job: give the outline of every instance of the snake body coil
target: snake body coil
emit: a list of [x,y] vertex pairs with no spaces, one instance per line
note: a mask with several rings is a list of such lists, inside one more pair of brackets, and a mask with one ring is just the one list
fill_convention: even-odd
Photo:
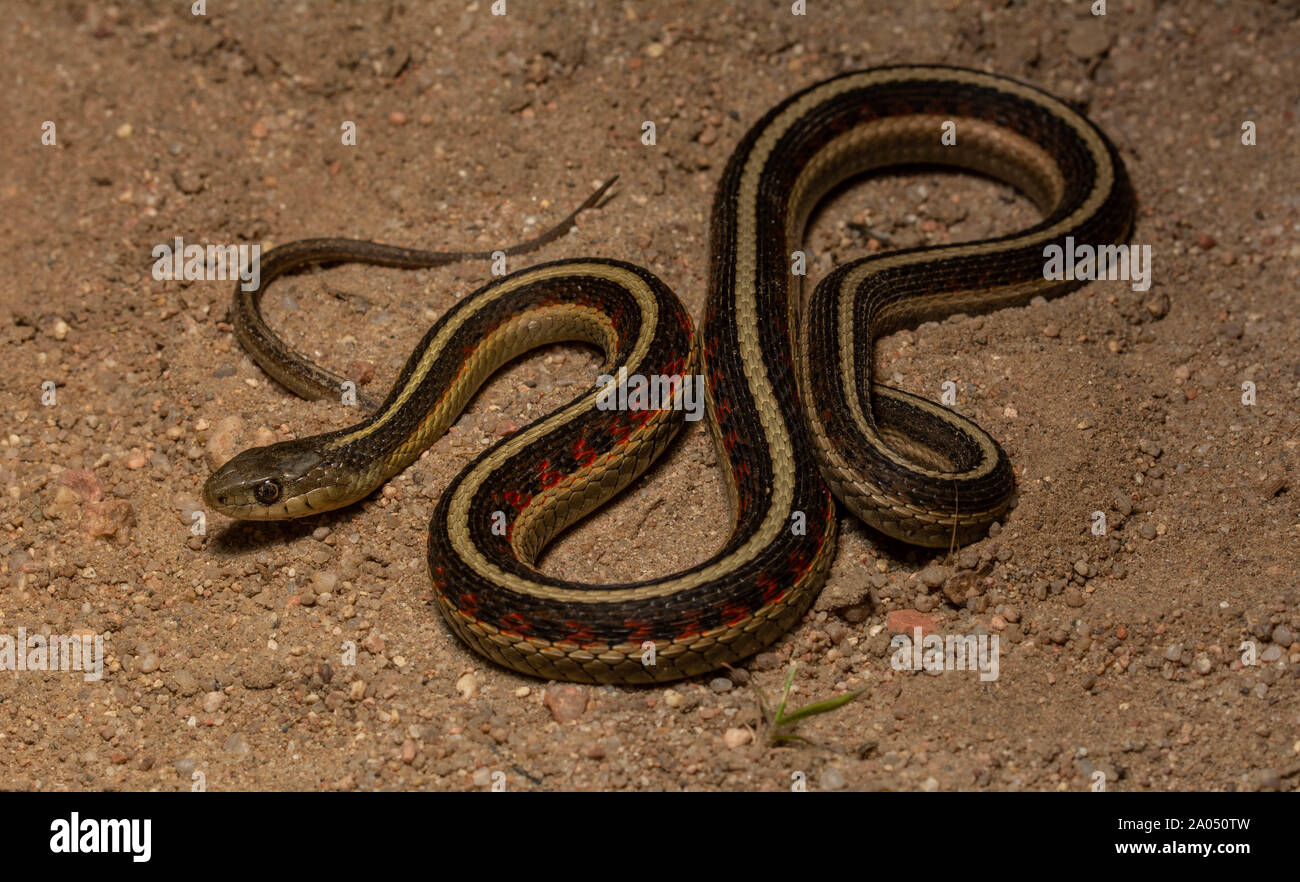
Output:
[[[436,600],[452,630],[483,655],[526,674],[588,682],[654,682],[703,673],[760,651],[799,621],[824,581],[836,547],[835,493],[859,518],[890,535],[929,547],[971,541],[1007,510],[1015,484],[1009,463],[999,445],[975,424],[924,399],[873,382],[873,341],[892,331],[955,312],[982,313],[1069,290],[1081,283],[1044,280],[1044,248],[1069,238],[1099,246],[1124,242],[1132,222],[1133,198],[1119,154],[1096,126],[1040,90],[997,76],[947,66],[906,66],[849,73],[807,88],[774,107],[743,138],[726,165],[713,206],[708,302],[699,337],[673,293],[646,270],[611,260],[581,259],[537,265],[493,282],[451,308],[419,342],[386,400],[362,423],[344,430],[243,452],[211,476],[203,492],[209,505],[239,519],[298,517],[354,503],[404,468],[444,432],[482,382],[503,363],[538,344],[582,340],[604,349],[607,373],[677,379],[703,373],[715,446],[729,492],[734,529],[722,549],[697,565],[661,579],[597,586],[548,577],[533,565],[549,540],[642,474],[680,427],[683,412],[670,407],[604,410],[596,386],[485,452],[452,481],[436,506],[429,528],[428,563]],[[818,285],[803,316],[790,261],[812,208],[832,187],[861,172],[906,163],[930,163],[982,172],[1019,188],[1041,208],[1043,221],[1024,231],[980,242],[886,253],[841,265]],[[235,292],[234,317],[238,338],[264,368],[300,395],[336,394],[340,379],[286,348],[261,320],[257,301],[272,277],[302,263],[341,260],[423,267],[466,256],[411,251],[351,240],[310,240],[273,249],[257,292]],[[951,121],[955,145],[940,138]]]

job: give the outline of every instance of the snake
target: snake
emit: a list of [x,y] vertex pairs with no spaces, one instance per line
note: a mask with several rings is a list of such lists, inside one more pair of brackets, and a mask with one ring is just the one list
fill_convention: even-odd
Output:
[[[314,515],[361,501],[415,460],[449,428],[481,385],[502,365],[536,347],[562,341],[586,342],[605,353],[601,376],[569,402],[493,444],[451,480],[436,502],[428,530],[429,604],[437,606],[452,632],[483,657],[525,675],[572,682],[636,684],[691,678],[743,661],[772,645],[801,621],[827,579],[837,543],[837,504],[885,536],[934,549],[976,541],[1010,511],[1016,476],[1002,445],[970,419],[920,396],[876,382],[874,344],[891,333],[955,314],[976,315],[1063,294],[1085,283],[1045,272],[1046,250],[1078,243],[1126,248],[1137,204],[1123,161],[1111,140],[1080,112],[1043,90],[1004,76],[943,65],[898,65],[844,73],[796,92],[770,109],[738,143],[723,170],[712,205],[706,302],[699,328],[666,284],[636,264],[606,258],[572,258],[542,263],[499,276],[449,308],[416,345],[387,396],[352,427],[242,451],[210,475],[202,491],[206,505],[237,520],[271,520]],[[538,566],[543,550],[558,534],[614,497],[656,461],[685,423],[693,390],[699,390],[730,507],[730,532],[720,548],[680,572],[646,580],[601,584],[558,578]],[[869,172],[917,165],[970,171],[1009,185],[1034,203],[1042,218],[1027,229],[977,241],[872,253],[835,267],[808,293],[796,258],[812,211],[836,186]],[[235,291],[231,321],[240,344],[271,377],[304,398],[337,397],[345,380],[288,348],[263,321],[258,303],[271,279],[309,263],[355,262],[404,267],[436,266],[482,252],[425,252],[359,240],[318,239],[280,245],[266,254],[259,288]],[[566,232],[577,212],[544,236],[515,248],[527,251]],[[674,538],[650,536],[651,548],[668,548]]]

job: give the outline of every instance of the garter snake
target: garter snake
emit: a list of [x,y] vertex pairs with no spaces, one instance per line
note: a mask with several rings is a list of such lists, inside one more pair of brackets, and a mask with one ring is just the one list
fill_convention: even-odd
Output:
[[[899,66],[848,73],[806,88],[773,107],[738,143],[721,177],[712,210],[707,306],[698,335],[673,293],[643,268],[614,260],[573,259],[537,265],[495,280],[451,308],[418,343],[388,396],[365,420],[346,429],[242,452],[210,476],[203,493],[209,506],[238,519],[274,519],[307,515],[359,501],[403,469],[444,432],[482,382],[499,366],[529,348],[559,340],[583,340],[604,349],[608,373],[684,379],[703,374],[711,431],[732,508],[732,533],[719,551],[687,570],[645,582],[599,585],[558,580],[534,567],[547,541],[629,484],[660,454],[684,420],[672,402],[607,411],[597,385],[483,453],[452,481],[436,505],[429,527],[428,564],[435,599],[451,629],[481,654],[525,674],[584,682],[653,682],[699,674],[747,657],[775,641],[802,617],[826,578],[836,540],[835,496],[863,521],[892,536],[928,547],[973,540],[1007,511],[1016,483],[1005,452],[985,431],[952,411],[873,381],[873,341],[893,331],[957,312],[980,313],[1062,293],[1083,283],[1044,279],[1044,248],[1073,240],[1100,247],[1127,240],[1135,204],[1122,162],[1110,141],[1087,119],[1043,91],[1000,76],[944,66]],[[1014,186],[1038,205],[1044,219],[1026,230],[983,241],[889,252],[842,264],[819,283],[805,309],[791,260],[813,206],[836,184],[869,170],[919,162],[980,172]],[[456,257],[347,240],[309,240],[269,251],[258,292],[236,292],[232,318],[239,341],[272,376],[303,396],[336,395],[340,378],[293,353],[266,327],[257,308],[262,289],[285,268],[316,260],[424,266]]]

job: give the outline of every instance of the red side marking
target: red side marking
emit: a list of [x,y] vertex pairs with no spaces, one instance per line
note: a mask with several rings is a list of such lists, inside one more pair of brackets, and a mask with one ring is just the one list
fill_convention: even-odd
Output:
[[572,621],[566,621],[565,625],[571,629],[569,635],[556,642],[570,642],[575,643],[584,648],[589,645],[596,644],[596,634],[586,625]]
[[636,643],[647,641],[652,639],[652,631],[649,623],[628,619],[623,623],[629,630],[626,640],[627,642]]
[[505,502],[517,511],[522,511],[530,505],[532,500],[532,496],[515,490],[509,490],[504,495]]
[[715,400],[715,412],[720,423],[725,422],[726,418],[729,417],[732,411],[732,406],[728,399],[724,398],[719,398]]
[[763,598],[766,603],[774,603],[782,598],[787,589],[779,583],[770,573],[764,573],[758,577],[757,582],[758,586],[763,589]]
[[673,639],[677,641],[698,635],[702,632],[695,613],[690,613],[687,621]]
[[518,612],[512,612],[502,617],[500,630],[515,636],[523,636],[532,630],[532,626],[528,619]]
[[549,460],[542,460],[537,467],[539,475],[539,481],[544,488],[551,488],[562,480],[563,474],[557,470],[551,468]]
[[597,458],[596,452],[591,448],[586,439],[581,437],[576,440],[571,449],[571,454],[575,460],[581,465],[585,467],[590,467]]
[[789,556],[789,565],[792,572],[796,574],[801,574],[807,571],[811,563],[811,556],[803,549],[792,550]]
[[610,432],[618,443],[626,443],[631,433],[631,427],[625,422],[625,418],[622,413],[614,418],[610,428]]
[[734,626],[750,617],[751,611],[747,605],[732,601],[716,607],[719,611],[724,623],[729,626]]

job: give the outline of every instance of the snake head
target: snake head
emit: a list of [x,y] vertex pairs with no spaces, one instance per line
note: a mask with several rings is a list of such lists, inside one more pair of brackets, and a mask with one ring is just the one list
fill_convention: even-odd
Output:
[[295,440],[244,450],[210,475],[203,488],[203,499],[208,506],[230,517],[245,520],[275,520],[312,515],[348,504],[346,489],[330,480],[330,473],[321,454]]

